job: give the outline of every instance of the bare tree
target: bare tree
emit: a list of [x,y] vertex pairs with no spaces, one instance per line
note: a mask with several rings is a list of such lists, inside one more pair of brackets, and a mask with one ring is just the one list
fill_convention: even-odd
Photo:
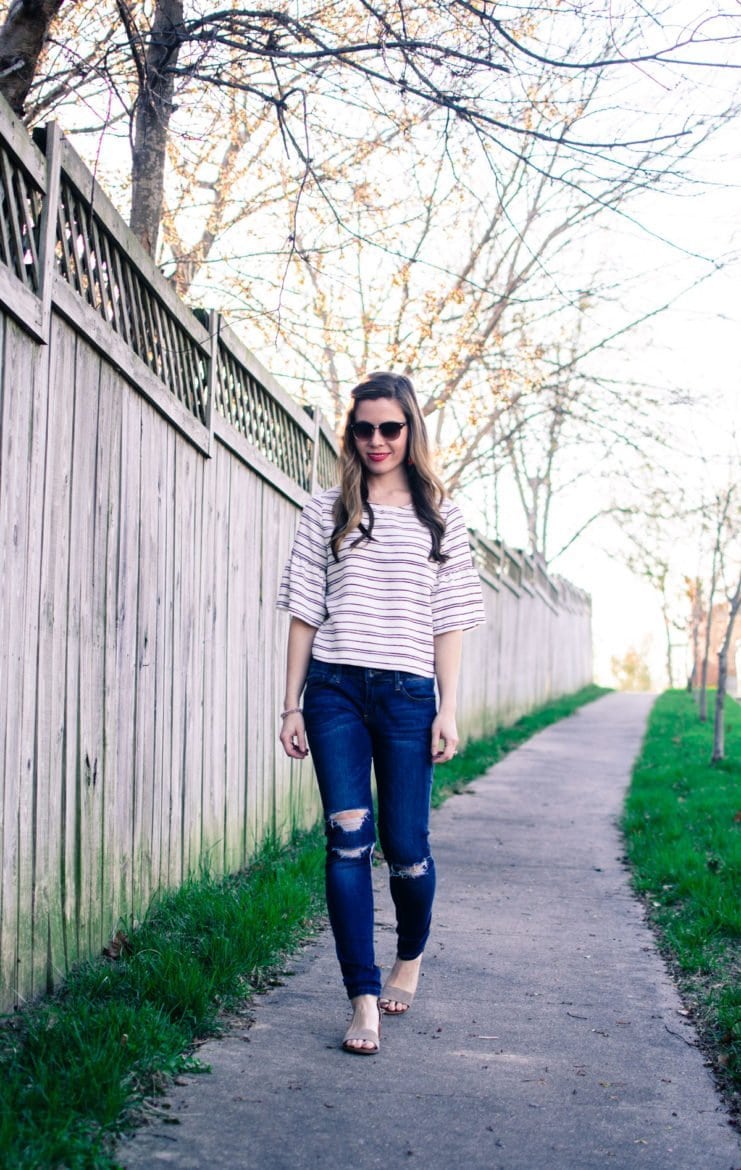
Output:
[[[692,661],[686,687],[690,691],[698,687],[698,716],[703,723],[707,720],[709,676],[712,652],[718,651],[718,679],[715,703],[713,760],[723,758],[722,714],[727,685],[729,654],[740,600],[738,578],[741,567],[741,511],[738,500],[738,486],[734,480],[704,499],[698,493],[706,493],[715,462],[702,452],[692,460],[684,456],[671,479],[664,470],[651,488],[649,479],[636,482],[633,499],[624,491],[626,506],[620,518],[620,529],[629,542],[622,558],[630,569],[657,589],[660,595],[666,640],[666,667],[670,685],[674,685],[672,655],[673,634],[683,628],[689,632]],[[685,573],[689,558],[705,568],[705,572]]]
[[[741,508],[738,497],[738,485],[735,481],[717,496],[713,503],[712,513],[714,525],[713,571],[718,584],[723,583],[724,604],[719,609],[725,622],[718,652],[718,677],[715,701],[712,763],[724,759],[724,711],[727,688],[728,658],[735,622],[741,603]],[[709,600],[707,622],[709,630],[713,617],[713,606]]]
[[614,481],[616,502],[610,512],[622,537],[615,554],[636,577],[644,581],[658,594],[664,635],[664,662],[666,677],[670,688],[675,685],[675,643],[677,635],[686,632],[686,606],[688,579],[681,571],[685,566],[677,555],[680,534],[697,521],[697,509],[692,506],[681,474],[671,474],[661,463],[661,443],[666,442],[665,459],[671,459],[671,435],[663,435],[655,441],[652,454],[644,463],[641,474],[636,477],[628,475]]
[[[550,14],[535,6],[505,20],[492,9],[462,0],[357,4],[248,10],[233,2],[211,12],[191,11],[175,0],[155,0],[152,13],[142,0],[117,0],[115,17],[93,0],[63,7],[59,4],[14,3],[0,35],[0,57],[9,61],[0,88],[21,109],[35,74],[39,74],[31,104],[45,107],[42,44],[86,64],[79,74],[69,74],[73,95],[87,97],[86,85],[107,85],[109,99],[100,115],[101,127],[109,122],[111,97],[132,119],[132,224],[153,251],[159,227],[157,200],[165,168],[167,136],[176,102],[208,89],[240,91],[258,108],[270,109],[286,145],[314,176],[318,171],[315,144],[307,133],[318,80],[324,93],[366,109],[405,104],[418,115],[429,107],[475,132],[484,154],[496,169],[499,151],[518,156],[527,141],[560,148],[564,164],[547,176],[578,191],[588,189],[587,168],[575,174],[573,164],[590,156],[596,169],[635,171],[635,156],[648,146],[689,140],[706,117],[705,111],[691,124],[684,109],[668,127],[650,110],[635,135],[579,133],[573,128],[580,101],[568,92],[574,78],[603,74],[637,65],[675,74],[711,57],[714,45],[729,41],[729,21],[701,19],[677,38],[659,12],[614,15],[608,39],[579,4],[565,4]],[[65,99],[59,70],[54,81],[59,103]],[[533,88],[533,78],[547,76],[548,89]],[[90,60],[90,41],[101,44],[98,58]],[[49,36],[49,22],[59,9],[59,18]],[[566,45],[558,54],[550,44]]]
[[27,97],[35,76],[40,56],[47,42],[50,28],[64,0],[11,0],[0,36],[0,91],[17,115],[23,114]]
[[[348,377],[371,364],[413,369],[425,391],[425,407],[452,489],[511,477],[532,552],[552,556],[550,533],[556,502],[576,493],[585,469],[614,466],[658,446],[650,415],[661,394],[604,374],[628,330],[665,306],[646,303],[627,316],[599,317],[616,289],[597,271],[585,287],[581,241],[604,220],[631,222],[643,192],[675,189],[696,149],[730,110],[692,123],[681,103],[622,120],[618,136],[603,112],[616,100],[611,77],[628,62],[677,74],[693,67],[682,53],[709,50],[717,35],[690,29],[679,45],[657,16],[614,19],[608,39],[578,4],[565,3],[549,14],[532,8],[505,22],[486,6],[430,0],[416,6],[363,3],[312,10],[244,10],[236,4],[196,14],[179,0],[117,0],[114,12],[86,1],[62,8],[28,99],[30,119],[56,111],[85,134],[130,119],[132,146],[131,222],[144,245],[157,254],[181,293],[203,298],[276,348],[270,364],[308,399],[326,397],[336,416]],[[562,549],[613,506],[604,504],[577,519]],[[155,252],[162,212],[163,248]]]
[[130,225],[134,233],[148,252],[155,253],[163,207],[166,152],[175,86],[175,76],[183,35],[183,0],[156,0],[151,33],[145,45],[126,0],[118,0],[118,7],[128,38],[138,77],[138,91],[134,107],[132,153],[132,193]]

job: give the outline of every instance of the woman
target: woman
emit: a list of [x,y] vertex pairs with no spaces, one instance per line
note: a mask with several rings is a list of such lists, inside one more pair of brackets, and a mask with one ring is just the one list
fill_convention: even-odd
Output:
[[[354,1012],[341,1046],[351,1054],[372,1055],[379,1051],[380,1014],[401,1015],[411,1007],[430,926],[436,874],[427,839],[433,763],[445,763],[455,754],[458,737],[455,714],[462,631],[484,621],[479,580],[472,566],[467,532],[459,510],[448,499],[432,467],[424,421],[409,378],[380,371],[369,375],[353,390],[340,454],[340,485],[313,498],[305,507],[280,589],[278,605],[291,613],[281,743],[290,758],[304,759],[310,745],[324,810],[327,842],[326,890],[329,915],[345,986]],[[383,990],[374,957],[371,865],[375,834],[371,785],[371,763],[377,786],[379,839],[388,868],[397,924],[397,958]],[[436,712],[435,680],[440,700]]]

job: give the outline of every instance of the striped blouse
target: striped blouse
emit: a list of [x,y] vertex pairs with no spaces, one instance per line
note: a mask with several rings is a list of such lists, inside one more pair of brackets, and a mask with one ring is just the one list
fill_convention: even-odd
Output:
[[434,677],[434,636],[448,631],[469,629],[485,621],[479,577],[472,564],[468,535],[460,510],[449,499],[442,502],[441,513],[446,525],[441,549],[449,558],[442,564],[430,560],[431,537],[428,529],[419,521],[412,505],[396,506],[373,504],[374,522],[373,539],[354,545],[354,536],[344,540],[336,563],[329,544],[334,527],[333,506],[340,490],[336,486],[311,499],[303,511],[292,550],[280,586],[278,606],[317,629],[312,652],[321,661],[404,671],[427,677]]

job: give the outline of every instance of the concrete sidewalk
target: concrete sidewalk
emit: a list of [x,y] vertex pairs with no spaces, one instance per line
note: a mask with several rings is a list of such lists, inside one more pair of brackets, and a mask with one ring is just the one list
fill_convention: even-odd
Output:
[[[616,822],[651,702],[649,697],[616,694],[605,697],[532,739],[433,815],[433,847],[440,875],[435,921],[418,997],[405,1019],[384,1019],[381,1054],[368,1058],[346,1055],[338,1048],[347,1017],[330,934],[298,954],[284,985],[256,1000],[254,1024],[204,1046],[198,1054],[214,1071],[174,1088],[165,1111],[176,1125],[156,1122],[122,1145],[119,1156],[128,1170],[145,1170],[161,1165],[204,1170],[365,1170],[405,1166],[434,1170],[739,1170],[741,1150],[636,900],[631,895]],[[379,960],[390,966],[395,938],[383,867],[378,867]]]

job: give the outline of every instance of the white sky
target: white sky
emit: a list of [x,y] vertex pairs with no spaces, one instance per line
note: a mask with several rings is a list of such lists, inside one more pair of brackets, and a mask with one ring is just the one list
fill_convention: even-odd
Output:
[[[625,341],[625,369],[653,384],[686,387],[706,400],[686,407],[673,406],[663,422],[678,440],[674,467],[689,477],[702,477],[697,457],[705,459],[707,486],[713,473],[719,485],[740,474],[738,462],[741,445],[741,263],[737,259]],[[630,647],[646,655],[655,687],[666,686],[664,630],[657,591],[631,573],[615,552],[622,542],[613,520],[598,521],[552,566],[592,595],[596,680],[612,686],[611,657],[622,658]],[[658,197],[643,204],[641,220],[688,250],[717,258],[741,251],[738,213],[741,157],[728,154],[721,160],[713,151],[702,172],[717,181],[692,198]],[[612,247],[619,237],[622,263],[644,274],[658,298],[690,283],[692,272],[708,268],[654,242],[639,230],[626,229],[607,236]],[[571,509],[556,510],[554,548],[559,547],[558,525],[567,540],[590,486],[579,485]],[[699,571],[693,545],[682,548],[683,532],[677,529],[678,564],[689,574]],[[680,685],[689,666],[681,647],[687,641],[678,633],[674,634],[676,680]],[[503,538],[516,545],[526,542],[523,530],[503,530]],[[472,498],[469,504],[474,524],[483,524]],[[594,482],[590,489],[596,493],[607,486]],[[730,131],[725,144],[735,146]]]
[[[654,322],[649,330],[653,342],[632,356],[647,371],[653,371],[652,381],[688,386],[707,395],[705,405],[672,409],[671,425],[680,437],[682,452],[675,461],[692,477],[702,476],[697,458],[701,454],[720,485],[734,476],[740,478],[738,461],[741,432],[741,264],[736,263],[688,296],[677,308]],[[605,551],[616,547],[615,527],[608,522],[596,525],[560,559],[557,569],[593,594],[595,667],[598,682],[613,684],[609,662],[613,655],[621,657],[630,646],[647,654],[654,686],[664,686],[667,681],[664,669],[664,633],[657,591],[631,574],[619,560]],[[693,206],[691,214],[703,237],[714,239],[719,254],[727,250],[735,223],[727,220],[729,193],[736,203],[738,191],[709,192]],[[698,571],[693,549],[685,548],[687,574]],[[674,664],[681,671],[689,667],[680,651]],[[684,641],[681,634],[674,635],[678,646]],[[676,538],[681,546],[681,531]]]

